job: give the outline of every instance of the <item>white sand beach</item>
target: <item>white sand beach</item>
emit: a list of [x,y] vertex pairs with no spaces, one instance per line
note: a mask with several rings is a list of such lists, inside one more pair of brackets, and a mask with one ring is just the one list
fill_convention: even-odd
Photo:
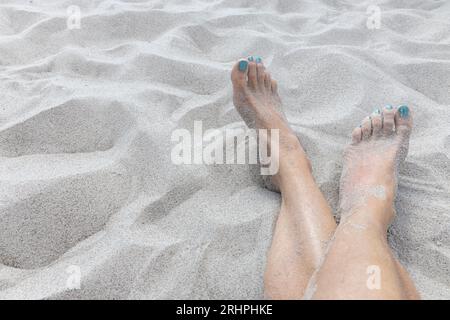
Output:
[[[450,0],[388,0],[370,1],[330,0],[170,0],[1,0],[0,5],[0,299],[263,299],[263,273],[281,196],[262,187],[259,176],[247,165],[174,165],[171,159],[173,129],[192,129],[195,121],[202,121],[204,129],[246,127],[233,106],[230,73],[233,63],[239,58],[258,54],[278,82],[286,116],[309,155],[317,182],[333,208],[337,207],[342,155],[353,128],[372,111],[387,104],[408,104],[416,113],[408,158],[401,169],[396,207],[397,215],[389,231],[389,242],[425,299],[450,299]],[[373,5],[380,9],[380,24],[370,28],[368,8]],[[79,27],[70,19],[80,9]]]

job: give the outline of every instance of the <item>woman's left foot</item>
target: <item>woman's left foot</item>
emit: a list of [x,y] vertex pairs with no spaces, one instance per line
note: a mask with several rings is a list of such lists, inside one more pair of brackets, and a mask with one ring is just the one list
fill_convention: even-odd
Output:
[[[408,150],[410,133],[412,128],[412,116],[411,111],[406,105],[395,108],[388,106],[381,110],[377,110],[370,116],[363,120],[361,126],[355,129],[352,134],[352,142],[346,149],[344,155],[344,165],[341,179],[340,194],[340,210],[348,215],[356,211],[364,213],[363,220],[368,218],[372,221],[381,222],[384,228],[388,226],[394,215],[393,203],[397,186],[397,176],[398,166],[405,160]],[[376,207],[379,210],[370,210]],[[344,215],[342,219],[348,218]],[[384,213],[381,217],[380,212]]]

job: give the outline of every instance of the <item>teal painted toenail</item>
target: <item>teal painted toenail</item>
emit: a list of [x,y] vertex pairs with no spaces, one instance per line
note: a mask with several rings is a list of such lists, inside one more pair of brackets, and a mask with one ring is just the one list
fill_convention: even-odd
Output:
[[384,107],[388,110],[392,110],[393,108],[393,106],[391,105],[387,105]]
[[245,71],[246,71],[248,64],[248,62],[244,60],[240,61],[238,66],[240,71],[244,72]]
[[248,61],[254,61],[254,57],[253,56],[249,56],[248,59]]
[[375,109],[373,113],[376,114],[381,114],[381,113],[380,109],[376,109],[376,111]]
[[256,57],[255,59],[256,63],[261,63],[262,62],[262,58],[260,57]]
[[403,105],[398,108],[398,111],[400,115],[400,117],[405,119],[409,117],[409,110],[408,106],[404,105]]

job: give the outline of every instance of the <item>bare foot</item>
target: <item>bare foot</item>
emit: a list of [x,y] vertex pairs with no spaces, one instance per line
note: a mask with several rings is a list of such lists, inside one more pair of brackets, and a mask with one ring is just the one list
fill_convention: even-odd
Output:
[[[399,164],[405,160],[408,150],[409,140],[412,124],[412,116],[409,108],[405,106],[394,108],[387,106],[382,110],[378,110],[364,120],[361,126],[355,129],[352,134],[352,143],[347,148],[344,154],[344,166],[341,179],[340,192],[340,210],[348,215],[357,211],[364,214],[361,221],[381,223],[382,228],[387,228],[394,215],[393,203],[397,187],[397,171]],[[377,212],[384,212],[383,217],[372,215]],[[340,217],[345,220],[347,216]]]
[[234,66],[231,73],[231,78],[233,85],[233,101],[237,110],[249,128],[256,129],[279,129],[279,169],[278,174],[272,176],[271,183],[266,182],[266,187],[279,191],[280,179],[283,173],[289,171],[293,166],[305,164],[309,166],[309,161],[295,134],[289,126],[281,109],[281,100],[278,94],[276,81],[271,79],[270,75],[266,70],[261,58],[257,57],[249,57],[251,58],[239,60]]

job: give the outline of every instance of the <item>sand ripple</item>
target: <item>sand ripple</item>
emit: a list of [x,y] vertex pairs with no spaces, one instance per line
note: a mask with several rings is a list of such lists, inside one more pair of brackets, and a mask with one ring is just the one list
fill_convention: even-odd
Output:
[[[332,205],[336,206],[342,151],[354,126],[376,107],[391,104],[409,103],[417,115],[408,161],[402,170],[396,218],[390,232],[390,241],[401,261],[408,268],[425,298],[450,298],[448,279],[450,267],[450,129],[450,3],[446,1],[417,0],[413,1],[387,0],[381,2],[382,24],[378,31],[366,28],[366,9],[373,1],[337,1],[325,0],[277,1],[215,0],[133,1],[3,0],[0,9],[0,298],[63,298],[84,299],[107,298],[262,298],[262,274],[280,197],[261,188],[247,166],[173,166],[170,161],[170,134],[174,128],[192,128],[194,120],[203,120],[204,129],[243,125],[232,106],[229,69],[236,58],[253,54],[262,56],[279,84],[288,117],[310,155],[317,179]],[[67,7],[79,4],[83,16],[80,29],[67,29]],[[82,288],[74,290],[72,279],[80,271]]]

